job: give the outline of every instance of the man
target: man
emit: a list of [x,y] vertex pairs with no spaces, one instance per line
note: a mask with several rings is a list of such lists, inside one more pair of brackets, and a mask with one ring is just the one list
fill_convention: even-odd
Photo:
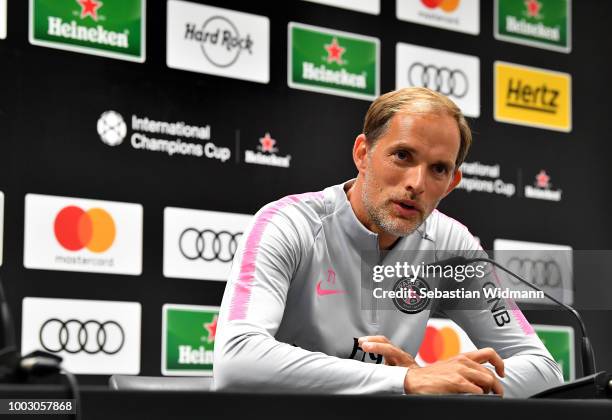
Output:
[[354,140],[353,157],[359,175],[353,180],[318,192],[289,196],[267,205],[256,214],[237,250],[221,307],[215,347],[214,381],[218,390],[336,393],[492,393],[509,396],[527,396],[562,382],[561,371],[521,313],[510,301],[502,314],[486,306],[478,309],[438,308],[464,328],[479,350],[422,367],[410,356],[418,351],[434,303],[409,310],[386,309],[370,297],[369,285],[362,284],[362,268],[405,261],[407,253],[435,253],[441,250],[483,252],[465,226],[435,210],[439,202],[461,181],[460,167],[471,145],[471,133],[463,115],[452,100],[424,88],[408,88],[384,94],[371,105],[365,118],[364,131]]

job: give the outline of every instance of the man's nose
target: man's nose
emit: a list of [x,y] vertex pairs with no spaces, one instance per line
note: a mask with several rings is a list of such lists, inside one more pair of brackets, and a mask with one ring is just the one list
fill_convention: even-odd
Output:
[[404,186],[407,190],[412,191],[416,195],[421,194],[424,190],[425,183],[426,169],[423,165],[416,165],[411,167],[407,170],[406,175],[404,181]]

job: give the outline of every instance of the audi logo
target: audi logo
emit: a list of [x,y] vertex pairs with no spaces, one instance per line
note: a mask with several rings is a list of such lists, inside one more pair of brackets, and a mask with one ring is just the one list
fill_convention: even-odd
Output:
[[[507,265],[509,270],[522,277],[537,286],[544,286],[553,288],[561,286],[562,280],[562,276],[561,269],[557,262],[553,260],[533,260],[525,258],[513,257],[508,260]],[[509,277],[514,284],[519,284],[519,281],[509,276]]]
[[104,353],[108,355],[112,355],[118,353],[123,347],[125,340],[125,336],[123,328],[116,321],[107,321],[102,323],[95,320],[89,320],[82,322],[76,319],[70,319],[65,321],[55,318],[47,320],[41,327],[39,334],[39,339],[42,346],[45,350],[55,354],[63,350],[72,354],[83,352],[90,354]]
[[232,261],[238,245],[238,240],[243,232],[233,233],[226,231],[215,232],[209,229],[200,230],[193,228],[187,228],[181,234],[179,238],[179,248],[182,255],[189,260],[201,259],[208,262],[216,260],[225,263]]
[[450,69],[446,67],[437,67],[433,65],[426,65],[419,62],[415,62],[408,68],[408,81],[413,86],[419,86],[429,88],[447,96],[453,96],[457,98],[462,98],[467,94],[469,87],[468,79],[466,75],[463,71],[455,69]]

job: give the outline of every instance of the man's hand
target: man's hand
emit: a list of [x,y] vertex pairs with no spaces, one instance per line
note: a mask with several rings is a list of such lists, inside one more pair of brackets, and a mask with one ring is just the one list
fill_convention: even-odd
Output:
[[404,386],[406,394],[429,394],[462,393],[482,394],[491,392],[503,396],[503,386],[493,372],[481,365],[488,362],[494,366],[497,374],[501,377],[505,377],[503,359],[491,348],[484,348],[479,350],[459,355],[444,361],[437,362],[431,365],[417,369],[411,369],[407,374],[404,381]]
[[359,345],[364,352],[378,354],[383,356],[384,364],[392,366],[399,366],[411,368],[419,368],[419,366],[411,355],[394,345],[384,336],[366,336],[358,338]]

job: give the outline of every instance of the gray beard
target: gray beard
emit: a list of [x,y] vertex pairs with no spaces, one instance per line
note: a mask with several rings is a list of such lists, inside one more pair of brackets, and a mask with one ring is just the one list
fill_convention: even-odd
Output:
[[411,228],[402,227],[400,223],[393,221],[389,214],[385,214],[385,210],[380,207],[378,208],[373,205],[369,197],[368,192],[371,187],[377,188],[377,185],[369,185],[373,182],[366,171],[364,186],[362,190],[362,201],[369,218],[379,230],[394,236],[403,237],[407,236],[414,232],[420,225],[420,224]]

